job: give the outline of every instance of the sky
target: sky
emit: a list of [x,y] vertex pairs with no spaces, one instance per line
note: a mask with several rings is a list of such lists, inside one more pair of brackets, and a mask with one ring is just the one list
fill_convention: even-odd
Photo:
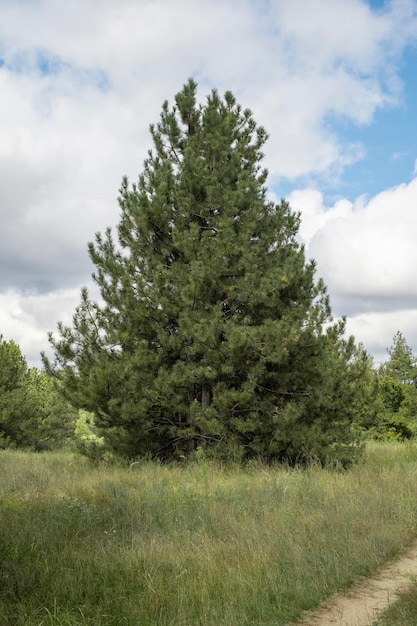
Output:
[[286,198],[301,215],[299,238],[327,286],[334,316],[347,316],[347,329],[378,363],[385,359],[397,329],[417,353],[417,0],[104,0],[0,0],[0,335],[18,343],[30,366],[41,366],[40,351],[51,354],[46,332],[55,330],[58,320],[70,325],[83,286],[91,287],[92,266],[86,247],[96,234],[119,222],[118,191],[124,174],[136,182],[151,144],[149,125],[158,121],[163,100],[172,100],[190,76],[198,82],[198,98],[203,103],[210,90],[231,91],[243,108],[251,108],[256,121],[268,130],[264,164],[269,169],[268,190],[271,198]]

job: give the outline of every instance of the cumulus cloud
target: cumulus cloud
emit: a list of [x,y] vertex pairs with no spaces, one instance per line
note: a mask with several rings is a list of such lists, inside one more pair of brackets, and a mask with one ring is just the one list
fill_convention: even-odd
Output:
[[415,270],[417,263],[417,249],[415,243],[415,234],[417,230],[417,177],[409,183],[386,190],[369,199],[360,198],[354,202],[341,200],[326,208],[321,192],[310,189],[293,191],[289,199],[291,206],[301,213],[300,239],[305,244],[307,257],[316,259],[318,273],[324,280],[332,297],[333,312],[339,316],[344,315],[348,316],[348,331],[365,344],[368,350],[383,359],[396,331],[400,329],[411,345],[417,345],[417,284]]
[[388,358],[387,349],[392,346],[394,336],[399,329],[410,346],[417,347],[417,329],[416,325],[417,313],[417,303],[414,303],[414,308],[409,309],[405,308],[401,308],[383,312],[379,311],[357,314],[355,314],[347,318],[347,333],[352,335],[365,346],[368,353],[374,357],[374,363],[377,365],[384,361]]
[[371,199],[359,198],[355,203],[345,200],[338,201],[331,207],[325,207],[321,193],[314,190],[295,191],[290,196],[291,206],[302,213],[300,235],[306,246],[307,254],[316,260],[331,291],[337,296],[361,298],[365,308],[368,302],[395,297],[408,299],[417,297],[417,283],[415,279],[415,268],[417,264],[417,249],[415,243],[415,234],[417,230],[417,177],[409,183],[381,192]]

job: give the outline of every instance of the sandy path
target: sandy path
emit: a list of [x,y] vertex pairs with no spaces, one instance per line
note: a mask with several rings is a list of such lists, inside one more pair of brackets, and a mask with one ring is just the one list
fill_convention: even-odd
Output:
[[377,575],[371,578],[364,578],[347,590],[330,598],[321,608],[310,614],[308,618],[298,624],[298,626],[370,626],[380,613],[396,600],[399,594],[405,591],[410,584],[412,577],[417,576],[417,541],[409,550],[388,567],[379,571]]

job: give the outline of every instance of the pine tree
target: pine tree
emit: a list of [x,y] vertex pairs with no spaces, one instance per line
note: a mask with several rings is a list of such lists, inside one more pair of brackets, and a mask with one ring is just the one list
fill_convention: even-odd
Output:
[[18,345],[13,341],[5,341],[0,334],[0,447],[6,447],[26,444],[27,438],[26,434],[27,404],[24,391],[27,374],[27,365]]
[[26,360],[22,354],[19,346],[13,341],[5,341],[0,334],[0,448],[13,447],[19,447],[32,448],[41,441],[49,441],[52,447],[61,444],[73,436],[75,423],[77,415],[69,403],[64,401],[61,394],[57,393],[55,386],[45,372],[41,372],[34,368],[28,369]]
[[404,384],[415,384],[417,380],[417,359],[402,333],[398,331],[394,334],[392,346],[387,350],[390,358],[382,367],[382,370],[389,376]]
[[392,346],[387,349],[389,360],[381,365],[378,372],[378,378],[379,400],[381,405],[379,434],[383,437],[402,439],[408,439],[414,437],[417,433],[417,359],[402,333],[398,331],[394,334]]
[[[214,89],[204,105],[197,105],[195,81],[190,80],[176,97],[174,108],[164,103],[159,123],[150,127],[153,145],[137,183],[131,186],[124,178],[120,192],[121,213],[116,242],[110,229],[88,246],[95,269],[93,277],[101,291],[102,303],[93,302],[85,288],[71,328],[58,324],[59,337],[49,336],[56,357],[52,363],[44,356],[44,364],[51,374],[63,377],[66,394],[76,406],[94,412],[96,424],[114,450],[131,458],[149,454],[163,459],[187,454],[200,447],[211,453],[246,458],[257,454],[267,459],[305,460],[310,457],[326,458],[341,447],[352,456],[357,444],[351,426],[354,419],[349,403],[355,395],[359,376],[351,365],[354,351],[352,341],[343,341],[344,323],[332,325],[329,301],[323,281],[315,279],[315,263],[306,261],[303,247],[296,241],[300,218],[283,199],[278,205],[267,199],[267,173],[260,164],[267,133],[255,123],[250,110],[242,110],[229,91],[221,98]],[[350,382],[344,387],[338,376],[346,376]]]

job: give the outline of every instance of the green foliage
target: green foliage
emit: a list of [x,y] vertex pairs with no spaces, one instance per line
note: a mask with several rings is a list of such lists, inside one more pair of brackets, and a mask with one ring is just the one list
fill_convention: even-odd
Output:
[[374,428],[374,433],[380,437],[398,439],[408,439],[417,435],[417,389],[416,384],[417,376],[416,359],[401,332],[399,331],[394,335],[392,347],[387,350],[390,356],[389,360],[380,367],[377,375],[378,389],[378,418]]
[[411,348],[400,331],[397,331],[394,336],[392,346],[388,348],[389,360],[381,367],[381,371],[391,378],[395,379],[404,384],[416,384],[417,378],[417,358],[413,353]]
[[222,98],[213,90],[204,105],[197,105],[195,83],[191,79],[176,97],[174,108],[164,103],[159,123],[151,127],[154,150],[150,151],[138,182],[130,186],[125,178],[120,191],[120,218],[117,243],[109,229],[88,246],[96,270],[93,276],[101,292],[102,303],[93,302],[84,288],[71,328],[58,324],[59,337],[49,336],[56,356],[52,363],[43,358],[49,373],[62,378],[64,391],[75,406],[94,412],[96,424],[111,447],[119,454],[132,458],[149,455],[163,459],[182,458],[200,447],[220,457],[276,459],[294,463],[315,459],[350,462],[359,448],[354,423],[364,391],[361,379],[363,369],[352,340],[343,340],[344,322],[333,324],[324,282],[315,280],[315,263],[306,261],[303,248],[297,241],[299,218],[284,200],[277,205],[267,199],[267,172],[261,168],[262,148],[267,138],[266,131],[255,123],[250,112],[239,107],[230,91]]
[[56,390],[52,379],[44,372],[39,372],[36,368],[28,369],[26,361],[22,355],[19,346],[13,341],[6,342],[0,335],[0,447],[34,447],[41,451],[53,446],[62,445],[72,434],[74,427],[75,411]]
[[56,383],[45,371],[40,371],[33,367],[28,373],[27,386],[27,390],[32,406],[36,408],[38,417],[34,434],[35,444],[35,448],[40,451],[48,449],[48,447],[61,447],[73,439],[74,435],[75,423],[78,413],[63,396],[59,389],[59,383],[57,390]]
[[25,444],[27,440],[27,434],[25,431],[25,422],[27,422],[27,414],[30,409],[30,403],[25,393],[27,376],[27,365],[18,345],[12,341],[6,342],[0,334],[0,447],[5,447]]
[[77,440],[86,441],[95,441],[99,438],[95,427],[94,426],[94,415],[84,410],[80,409],[78,412],[78,415],[75,426],[75,436]]

